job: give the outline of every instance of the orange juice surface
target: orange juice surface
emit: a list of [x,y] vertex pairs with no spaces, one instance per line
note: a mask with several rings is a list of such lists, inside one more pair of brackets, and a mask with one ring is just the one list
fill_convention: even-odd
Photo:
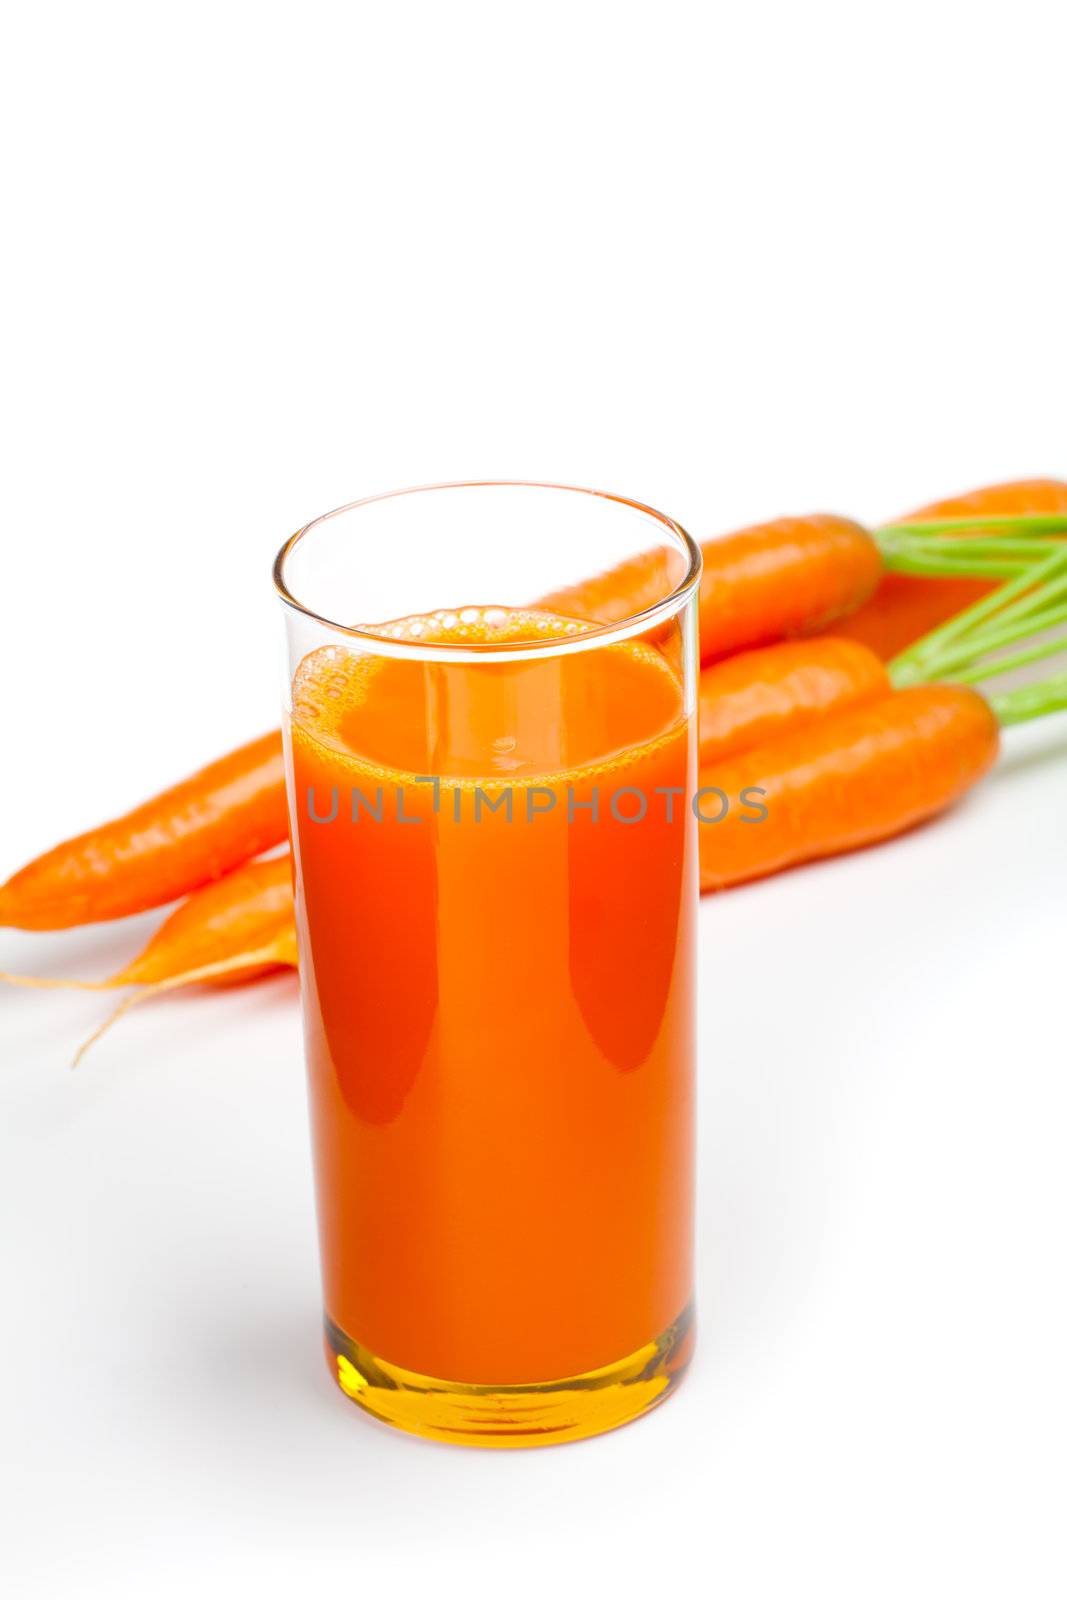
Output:
[[[531,660],[426,661],[329,646],[306,656],[296,674],[288,736],[311,1105],[326,1311],[343,1333],[385,1361],[431,1377],[481,1385],[543,1383],[609,1365],[658,1337],[686,1307],[691,1293],[693,828],[691,723],[668,651],[633,640]],[[553,640],[583,628],[545,613],[471,609],[392,623],[382,635],[422,642]]]

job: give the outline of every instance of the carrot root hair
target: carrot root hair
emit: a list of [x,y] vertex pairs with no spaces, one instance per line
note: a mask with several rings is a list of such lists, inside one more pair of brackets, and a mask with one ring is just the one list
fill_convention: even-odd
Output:
[[71,1062],[72,1070],[79,1065],[89,1050],[131,1009],[142,1002],[162,993],[253,967],[275,967],[279,969],[292,965],[280,940],[259,949],[242,953],[147,985],[125,998],[112,1012],[79,1046]]
[[45,990],[103,991],[118,986],[110,979],[97,981],[40,977],[4,971],[0,971],[0,981],[13,986]]

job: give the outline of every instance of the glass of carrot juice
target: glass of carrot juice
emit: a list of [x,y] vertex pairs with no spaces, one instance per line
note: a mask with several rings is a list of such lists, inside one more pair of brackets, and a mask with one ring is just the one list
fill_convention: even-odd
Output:
[[280,551],[274,571],[286,618],[285,726],[303,1007],[329,1365],[343,1392],[378,1419],[437,1440],[513,1448],[579,1439],[618,1426],[661,1402],[677,1384],[691,1355],[694,1146],[695,707],[698,547],[673,520],[625,498],[536,483],[442,484],[359,502],[308,523]]

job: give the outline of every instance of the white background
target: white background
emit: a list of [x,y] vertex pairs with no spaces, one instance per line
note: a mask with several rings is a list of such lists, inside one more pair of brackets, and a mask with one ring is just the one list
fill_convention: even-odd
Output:
[[[664,508],[701,537],[784,511],[841,510],[871,521],[996,477],[1066,472],[1063,8],[1055,3],[739,4],[45,4],[8,8],[0,53],[3,213],[3,874],[59,837],[111,814],[275,721],[279,623],[267,576],[275,546],[307,517],[361,494],[443,477],[528,475],[618,489]],[[71,1076],[70,1049],[102,1014],[93,996],[1,995],[0,1572],[11,1595],[665,1593],[686,1582],[716,1596],[1063,1595],[1067,1361],[1063,908],[1067,877],[1067,718],[1010,737],[1002,767],[954,816],[901,842],[703,905],[700,1354],[684,1393],[640,1425],[581,1447],[501,1456],[425,1445],[368,1424],[331,1387],[322,1359],[297,1007],[291,982],[145,1006]],[[99,975],[132,953],[149,925],[0,940],[3,966]]]

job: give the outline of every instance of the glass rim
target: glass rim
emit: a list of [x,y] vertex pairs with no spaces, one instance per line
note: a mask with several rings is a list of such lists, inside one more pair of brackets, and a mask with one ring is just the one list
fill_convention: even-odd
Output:
[[[703,567],[701,549],[679,522],[645,503],[629,497],[575,485],[520,479],[473,479],[424,484],[364,497],[345,504],[310,520],[284,542],[274,560],[272,571],[274,590],[287,608],[332,631],[364,642],[375,653],[422,659],[528,659],[577,652],[626,640],[673,616],[697,588]],[[682,554],[688,558],[686,572],[668,594],[653,604],[611,623],[589,623],[580,633],[564,638],[494,641],[425,641],[418,639],[398,639],[326,617],[298,599],[288,586],[284,569],[289,556],[306,536],[320,525],[362,507],[410,495],[449,490],[480,488],[542,489],[589,496],[638,511],[670,531],[680,543]]]

